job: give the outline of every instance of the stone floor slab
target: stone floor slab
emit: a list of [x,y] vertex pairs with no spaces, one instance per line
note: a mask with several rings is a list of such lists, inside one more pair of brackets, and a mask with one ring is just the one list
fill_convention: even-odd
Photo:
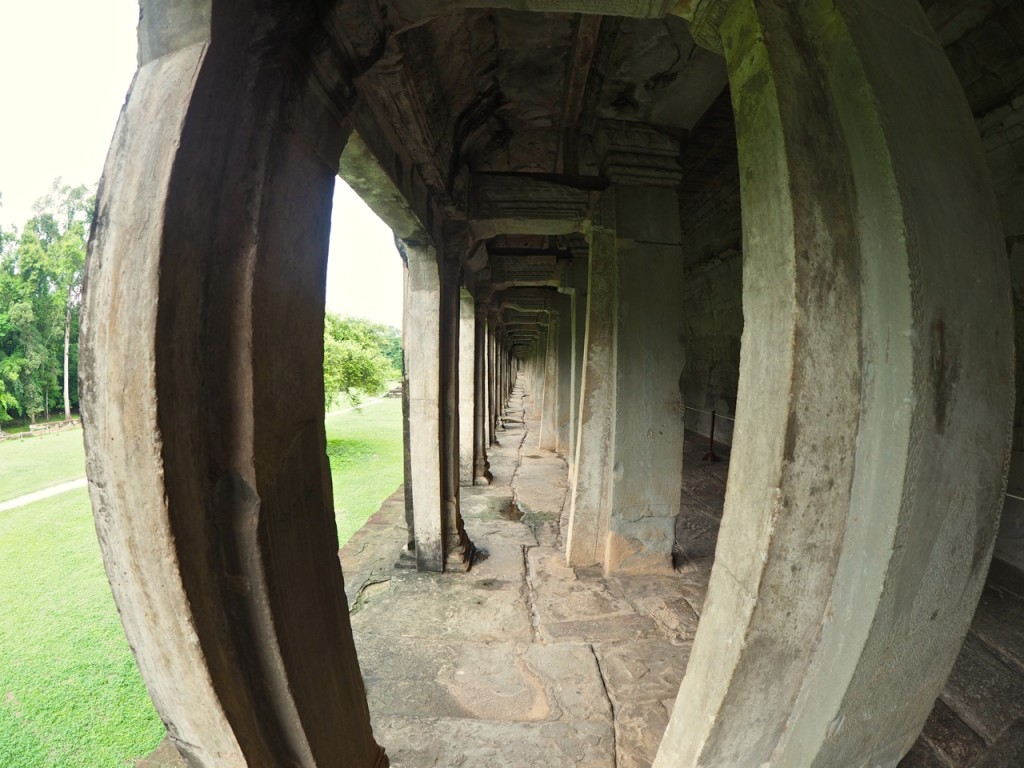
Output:
[[352,616],[353,631],[357,634],[387,631],[396,636],[487,641],[509,641],[530,642],[533,636],[532,619],[521,597],[523,585],[482,575],[480,571],[473,569],[467,573],[431,574],[408,572],[396,572],[383,590],[364,602]]
[[588,643],[619,640],[635,640],[659,635],[658,625],[651,617],[639,615],[627,600],[615,594],[601,578],[595,575],[578,576],[566,563],[562,553],[551,548],[537,547],[528,551],[528,577],[534,612],[540,636],[549,641]]
[[540,723],[530,724],[496,723],[438,718],[424,719],[395,719],[374,724],[375,737],[386,746],[392,768],[541,768],[615,768],[614,737],[610,725],[595,723]]
[[986,748],[985,741],[967,725],[940,699],[935,705],[926,722],[921,737],[929,743],[939,758],[949,766],[969,766]]
[[970,634],[955,664],[942,695],[942,700],[969,726],[991,744],[1016,720],[1024,716],[1024,677],[1001,662],[979,639]]
[[971,631],[997,652],[1001,658],[1011,664],[1019,671],[1024,673],[1024,601],[1009,591],[987,588],[984,592],[973,620]]
[[377,717],[445,717],[507,722],[594,721],[611,724],[611,711],[597,663],[589,646],[546,646],[505,643],[445,642],[374,634],[360,636],[358,651],[371,709]]

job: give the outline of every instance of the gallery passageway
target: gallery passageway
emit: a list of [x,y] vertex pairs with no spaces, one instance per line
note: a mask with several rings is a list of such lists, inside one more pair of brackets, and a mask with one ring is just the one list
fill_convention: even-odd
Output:
[[[142,0],[139,67],[105,169],[88,265],[81,370],[90,490],[108,574],[131,645],[174,747],[191,766],[357,765],[402,765],[404,691],[439,691],[438,707],[497,707],[463,671],[471,653],[490,655],[522,723],[564,713],[526,764],[560,764],[555,750],[614,738],[599,759],[667,766],[894,766],[909,753],[955,765],[923,728],[941,693],[952,725],[976,732],[976,755],[1013,747],[1015,717],[984,726],[943,693],[962,647],[984,643],[999,663],[1016,663],[1018,642],[969,628],[988,575],[1020,595],[1022,510],[1015,507],[1024,437],[1014,418],[1017,273],[1021,273],[1024,3],[974,0],[697,0],[596,3],[585,0],[360,0],[275,3]],[[407,569],[379,584],[362,578],[359,556],[338,559],[323,438],[322,327],[331,188],[340,173],[393,229],[405,266],[407,489],[390,558]],[[698,477],[685,433],[707,434],[712,411],[730,458],[706,599],[683,589],[697,550],[706,570],[712,546],[682,500]],[[554,515],[554,499],[495,501],[546,460],[564,496],[554,519],[509,527],[495,516],[527,507]],[[640,680],[622,700],[606,671],[655,638],[682,679]],[[492,607],[513,570],[538,589],[525,624],[510,613],[508,628],[458,618]],[[568,609],[591,598],[623,605],[616,650],[588,636],[587,614]],[[401,637],[451,636],[422,658],[420,643],[365,643],[389,602],[408,625]],[[454,725],[421,748],[469,755],[480,733]],[[605,699],[572,700],[564,673],[600,670]],[[525,394],[526,452],[510,453],[505,409]],[[489,537],[538,537],[512,558]],[[417,603],[417,590],[441,590],[443,601]]]

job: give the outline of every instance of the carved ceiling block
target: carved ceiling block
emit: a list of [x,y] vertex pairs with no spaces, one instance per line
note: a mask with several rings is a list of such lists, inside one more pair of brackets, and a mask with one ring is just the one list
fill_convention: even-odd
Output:
[[603,157],[604,174],[615,183],[648,186],[677,186],[682,177],[679,161],[679,142],[674,137],[640,123],[608,120],[601,123],[597,138],[597,150]]
[[590,190],[570,186],[527,174],[474,174],[471,182],[469,206],[470,229],[477,239],[486,239],[504,234],[526,233],[552,235],[582,231],[588,215]]

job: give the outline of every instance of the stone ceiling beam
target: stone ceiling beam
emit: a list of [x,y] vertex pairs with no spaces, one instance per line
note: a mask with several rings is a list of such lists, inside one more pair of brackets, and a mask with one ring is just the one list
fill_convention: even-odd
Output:
[[581,15],[578,20],[566,80],[558,141],[555,172],[578,173],[579,167],[577,130],[585,103],[588,84],[603,20],[600,16]]
[[[578,14],[615,16],[646,19],[662,18],[673,12],[679,0],[390,0],[387,4],[393,12],[389,19],[397,31],[420,25],[440,16],[459,10],[482,9],[521,11],[544,13],[574,13]],[[697,2],[683,2],[687,7]]]
[[469,204],[469,225],[472,238],[483,240],[503,234],[525,233],[551,235],[565,235],[583,231],[589,214],[591,192],[603,186],[603,181],[595,178],[580,179],[578,184],[561,183],[541,174],[472,174]]
[[340,162],[339,175],[392,231],[398,239],[407,242],[424,243],[430,241],[426,229],[409,205],[404,196],[357,133],[353,133],[343,151]]

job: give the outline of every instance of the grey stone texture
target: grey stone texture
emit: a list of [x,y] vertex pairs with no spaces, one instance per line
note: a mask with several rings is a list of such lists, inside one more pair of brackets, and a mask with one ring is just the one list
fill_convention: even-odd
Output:
[[692,583],[681,574],[658,577],[603,576],[599,570],[576,570],[566,565],[560,539],[560,515],[567,501],[565,461],[538,445],[539,415],[533,395],[521,388],[514,392],[501,446],[491,446],[493,483],[462,489],[462,509],[470,534],[481,552],[470,572],[443,574],[420,573],[390,566],[403,537],[402,496],[397,492],[340,553],[348,584],[354,634],[376,735],[385,745],[393,767],[477,765],[504,766],[576,765],[614,768],[650,766],[686,665],[698,614],[685,600]]
[[[234,1],[141,2],[139,66],[106,165],[87,268],[80,372],[90,488],[104,561],[129,640],[173,744],[191,765],[388,765],[378,735],[392,739],[395,765],[488,763],[511,747],[521,760],[602,765],[831,766],[1014,760],[1020,749],[1020,634],[987,603],[969,632],[993,549],[998,553],[995,587],[1021,595],[1024,507],[1001,492],[1024,489],[1022,398],[1022,291],[1024,12],[1011,0],[680,0]],[[408,260],[409,498],[388,503],[338,562],[324,444],[320,344],[332,183],[338,170],[352,177],[393,226]],[[707,432],[707,410],[733,416],[728,489],[718,469],[683,460],[683,423]],[[488,440],[480,440],[481,374],[480,309],[489,323]],[[392,567],[408,540],[410,512],[418,571]],[[475,485],[488,448],[495,485]],[[674,704],[664,693],[681,676]]]

